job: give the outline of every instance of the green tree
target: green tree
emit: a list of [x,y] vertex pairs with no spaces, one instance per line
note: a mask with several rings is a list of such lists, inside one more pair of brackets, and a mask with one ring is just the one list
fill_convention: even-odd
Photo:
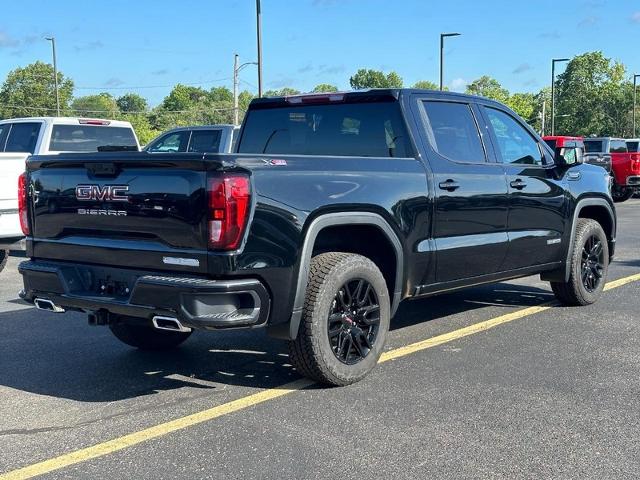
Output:
[[103,92],[95,95],[88,95],[74,99],[71,105],[71,109],[76,116],[99,116],[111,118],[115,118],[119,113],[119,109],[116,101],[111,94]]
[[515,93],[506,100],[506,104],[527,122],[534,124],[537,102],[536,95],[531,93]]
[[116,99],[117,105],[121,112],[145,112],[148,108],[148,104],[147,100],[143,97],[135,93],[128,93],[123,95]]
[[233,92],[226,87],[213,87],[209,93],[209,97],[212,101],[217,102],[228,102],[232,104],[233,100]]
[[475,80],[467,86],[466,93],[473,95],[481,96],[499,101],[499,102],[506,103],[509,97],[509,92],[495,79],[485,75]]
[[334,85],[325,83],[322,83],[318,85],[311,91],[314,93],[329,93],[338,92],[338,88]]
[[384,72],[370,69],[359,69],[354,75],[350,77],[350,84],[353,89],[382,88],[401,88],[403,85],[403,80],[396,72],[392,72],[385,74]]
[[625,82],[625,65],[605,57],[601,51],[587,53],[574,57],[569,63],[565,71],[558,77],[556,93],[556,133],[578,135],[616,135],[623,136],[629,132],[626,120],[631,109],[632,97],[629,82]]
[[[439,90],[439,85],[431,81],[425,80],[420,80],[422,81],[417,81],[413,86],[413,88],[419,89],[434,90]],[[445,88],[446,91],[449,88]]]
[[177,84],[163,101],[161,105],[162,108],[169,111],[184,111],[192,109],[197,106],[206,104],[210,94],[205,90],[199,87],[189,86]]
[[264,96],[267,97],[275,97],[288,96],[297,95],[301,93],[300,91],[289,87],[284,87],[284,88],[277,90],[269,90],[265,92],[264,91]]
[[[53,76],[53,66],[39,61],[24,67],[17,68],[9,73],[0,90],[0,114],[2,118],[21,117],[40,115],[56,115],[56,105],[55,84]],[[65,112],[68,108],[71,97],[72,98],[74,85],[72,80],[64,76],[62,72],[58,72],[59,97],[61,110]]]

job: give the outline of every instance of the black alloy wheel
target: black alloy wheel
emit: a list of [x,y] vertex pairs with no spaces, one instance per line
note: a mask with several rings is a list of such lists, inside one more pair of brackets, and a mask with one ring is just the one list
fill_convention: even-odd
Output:
[[605,270],[604,248],[601,240],[597,236],[593,235],[587,239],[584,245],[582,253],[581,276],[583,284],[586,290],[591,293],[597,290],[603,278]]
[[363,279],[353,279],[344,284],[336,293],[328,319],[328,337],[333,352],[337,359],[348,365],[352,365],[361,361],[369,354],[377,338],[380,322],[380,305],[375,291],[369,282]]

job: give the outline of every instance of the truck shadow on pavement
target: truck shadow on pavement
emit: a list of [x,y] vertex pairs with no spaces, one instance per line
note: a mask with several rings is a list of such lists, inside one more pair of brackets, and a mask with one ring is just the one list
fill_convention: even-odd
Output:
[[[256,388],[274,388],[300,377],[289,363],[285,342],[270,339],[262,330],[215,332],[196,332],[181,348],[166,352],[146,352],[135,350],[117,341],[106,327],[88,327],[84,314],[56,315],[29,309],[0,313],[0,385],[22,391],[85,402],[112,402],[181,388],[204,389],[203,395],[228,385]],[[551,292],[533,287],[502,283],[421,300],[404,302],[392,323],[392,330],[418,325],[452,315],[469,314],[474,310],[490,306],[523,307],[539,304],[552,298]]]

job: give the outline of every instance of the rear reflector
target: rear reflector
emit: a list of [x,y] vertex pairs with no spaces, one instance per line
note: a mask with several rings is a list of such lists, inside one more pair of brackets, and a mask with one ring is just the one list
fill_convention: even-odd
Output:
[[26,236],[30,235],[30,230],[28,221],[27,204],[28,206],[27,197],[28,192],[27,189],[27,178],[26,173],[22,173],[19,177],[18,182],[18,210],[20,223],[23,234]]
[[250,181],[248,175],[232,173],[209,179],[208,190],[208,201],[209,211],[208,222],[209,248],[216,250],[235,250],[240,246],[247,223],[251,205]]

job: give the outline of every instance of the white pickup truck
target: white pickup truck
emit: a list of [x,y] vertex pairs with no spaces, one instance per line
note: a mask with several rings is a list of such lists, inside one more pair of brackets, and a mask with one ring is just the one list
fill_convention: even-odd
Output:
[[122,147],[139,150],[139,143],[131,124],[125,121],[55,117],[35,117],[31,118],[8,119],[0,121],[0,271],[5,264],[9,249],[22,248],[23,236],[18,215],[18,177],[25,169],[25,160],[32,154],[55,154],[73,152],[96,152],[101,147]]

